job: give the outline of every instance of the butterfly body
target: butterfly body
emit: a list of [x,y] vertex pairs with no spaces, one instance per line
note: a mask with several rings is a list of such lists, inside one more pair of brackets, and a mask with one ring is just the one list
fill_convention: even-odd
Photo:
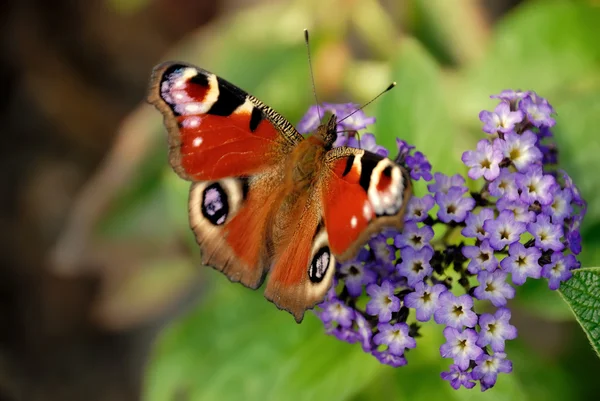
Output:
[[155,68],[148,98],[164,115],[169,134],[170,162],[176,173],[186,180],[192,181],[189,204],[190,223],[202,252],[203,263],[212,266],[226,274],[230,280],[252,288],[258,288],[269,274],[264,295],[279,307],[292,313],[298,322],[302,320],[304,312],[322,300],[332,283],[335,261],[351,258],[372,234],[386,227],[402,228],[404,210],[411,193],[411,184],[406,171],[388,159],[363,150],[343,147],[331,148],[336,136],[336,115],[332,117],[312,135],[305,138],[283,117],[257,99],[210,72],[182,63],[166,63]]

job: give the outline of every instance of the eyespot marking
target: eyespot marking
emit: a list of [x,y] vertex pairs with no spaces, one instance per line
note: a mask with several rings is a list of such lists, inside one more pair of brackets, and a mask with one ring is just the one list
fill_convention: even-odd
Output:
[[377,184],[377,190],[381,192],[385,191],[388,188],[392,181],[392,167],[393,166],[389,165],[382,170],[381,175]]
[[206,88],[210,87],[210,84],[208,79],[206,75],[201,74],[197,74],[195,75],[190,77],[189,79],[190,83],[198,85]]
[[377,216],[388,215],[395,215],[402,207],[405,185],[400,167],[394,165],[387,159],[383,159],[377,163],[372,171],[368,192],[368,197]]
[[201,210],[204,217],[212,224],[216,226],[223,225],[227,218],[229,211],[228,197],[222,186],[218,183],[213,183],[205,188],[202,194],[202,199]]
[[310,281],[314,283],[318,283],[322,281],[325,277],[330,264],[331,259],[331,255],[330,250],[328,246],[324,246],[319,249],[313,257],[309,267],[308,273]]
[[201,114],[205,113],[209,110],[219,97],[219,90],[216,76],[199,70],[195,68],[177,64],[170,67],[164,71],[161,77],[160,90],[160,96],[169,106],[175,116],[188,116]]

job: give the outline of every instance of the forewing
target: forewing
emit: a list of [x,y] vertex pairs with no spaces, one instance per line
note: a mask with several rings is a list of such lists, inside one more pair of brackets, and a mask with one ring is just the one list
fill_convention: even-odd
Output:
[[388,159],[364,150],[344,147],[334,149],[327,154],[326,167],[323,172],[321,191],[321,198],[324,220],[332,253],[341,261],[347,260],[355,255],[360,247],[364,245],[372,235],[386,227],[400,229],[403,225],[403,217],[407,203],[412,193],[411,182],[407,170]]
[[169,132],[170,162],[173,168],[182,178],[194,181],[217,180],[222,178],[245,176],[256,174],[276,165],[303,138],[285,118],[258,100],[227,81],[207,71],[187,64],[169,62],[159,65],[154,69],[149,90],[148,101],[157,107],[163,114]]

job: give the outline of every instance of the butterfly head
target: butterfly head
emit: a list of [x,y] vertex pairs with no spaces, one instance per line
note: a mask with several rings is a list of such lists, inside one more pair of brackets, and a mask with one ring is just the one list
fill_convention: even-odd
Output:
[[323,124],[318,127],[315,133],[315,136],[323,140],[324,144],[325,144],[325,148],[330,149],[337,137],[337,117],[335,114],[331,116],[326,124]]

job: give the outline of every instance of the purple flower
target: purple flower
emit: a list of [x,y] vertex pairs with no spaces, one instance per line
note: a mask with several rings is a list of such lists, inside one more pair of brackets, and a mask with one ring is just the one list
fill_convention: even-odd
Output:
[[371,253],[368,249],[364,248],[361,248],[358,254],[355,259],[357,261],[362,262],[366,262],[370,260],[371,258]]
[[438,307],[434,313],[434,319],[436,323],[459,329],[463,326],[470,327],[474,327],[477,322],[477,316],[471,309],[473,306],[473,298],[466,294],[457,297],[449,291],[446,291],[439,296]]
[[447,194],[450,188],[455,187],[461,188],[463,192],[469,191],[465,185],[465,180],[461,175],[457,174],[450,177],[441,173],[436,173],[433,175],[435,182],[427,185],[427,187],[429,192],[439,192]]
[[472,329],[466,329],[461,332],[457,329],[452,327],[448,327],[444,329],[444,335],[447,341],[447,342],[440,347],[440,353],[443,358],[453,358],[455,363],[460,369],[465,370],[468,368],[471,360],[475,360],[483,354],[483,351],[476,343],[478,337],[476,332]]
[[457,222],[461,222],[465,220],[467,213],[475,207],[475,200],[470,197],[463,197],[463,191],[459,188],[454,187],[449,190],[447,194],[439,192],[435,194],[435,200],[439,206],[437,216],[442,222],[447,223],[452,221]]
[[515,294],[515,289],[506,282],[507,273],[501,270],[497,270],[492,272],[484,271],[480,271],[477,276],[480,285],[474,289],[474,294],[478,299],[491,301],[494,306],[502,306],[506,305],[507,299],[512,299]]
[[[455,388],[472,388],[478,380],[483,391],[494,386],[500,372],[511,372],[512,366],[504,353],[505,341],[516,338],[517,330],[510,322],[510,310],[503,306],[516,294],[513,284],[522,286],[528,278],[547,278],[550,289],[556,289],[581,265],[573,255],[581,251],[581,225],[588,206],[568,175],[549,163],[557,163],[558,149],[550,128],[554,123],[551,105],[533,92],[505,91],[493,97],[502,100],[493,112],[484,111],[480,115],[485,131],[494,136],[479,142],[476,149],[464,153],[461,158],[468,167],[468,174],[474,181],[483,176],[487,182],[464,182],[467,174],[448,176],[437,172],[422,198],[414,197],[407,203],[402,232],[390,229],[371,238],[366,246],[360,249],[357,257],[337,266],[332,285],[317,313],[324,322],[326,332],[345,342],[358,343],[382,363],[396,367],[406,365],[405,351],[416,346],[415,338],[422,336],[421,323],[406,323],[413,311],[417,322],[434,321],[445,326],[446,342],[440,348],[441,356],[455,359],[449,370],[440,375]],[[338,124],[339,136],[334,144],[361,148],[383,155],[387,154],[371,133],[358,137],[357,131],[374,122],[361,111]],[[431,166],[424,155],[404,141],[397,139],[398,153],[396,162],[405,166],[414,180],[431,181]],[[324,104],[320,111],[331,112],[342,118],[356,110],[357,105],[349,104],[338,105]],[[320,123],[315,105],[301,122],[300,130],[314,131]],[[488,300],[498,308],[494,313],[482,313],[489,304],[474,300]],[[513,283],[506,282],[509,273]],[[430,214],[436,205],[436,215]],[[475,275],[479,283],[473,286]]]
[[527,231],[532,234],[535,239],[535,246],[543,250],[547,250],[560,251],[564,249],[564,245],[561,241],[561,237],[563,236],[563,229],[561,225],[557,224],[552,224],[549,217],[543,214],[537,216],[536,222],[527,224]]
[[423,222],[428,216],[428,212],[434,207],[435,201],[433,197],[428,194],[421,198],[417,197],[412,197],[408,203],[406,212],[405,217],[405,221]]
[[411,151],[415,149],[415,147],[410,145],[406,142],[398,138],[396,138],[396,143],[398,151],[398,154],[396,158],[399,162],[404,162],[410,153]]
[[358,342],[360,339],[358,333],[351,327],[335,326],[331,326],[326,328],[326,334],[335,336],[338,340],[350,343],[351,344]]
[[513,163],[517,170],[521,171],[530,165],[535,164],[541,161],[542,157],[541,151],[537,148],[536,144],[538,140],[537,135],[528,130],[519,135],[513,132],[509,132],[505,134],[504,139],[497,138],[495,141],[496,148],[500,150],[505,158],[507,158]]
[[419,228],[415,222],[411,221],[405,224],[402,233],[397,235],[394,241],[394,245],[398,248],[410,247],[416,250],[419,250],[425,246],[430,247],[430,242],[434,235],[434,232],[431,226],[425,225]]
[[407,155],[405,161],[406,165],[410,171],[410,175],[414,180],[418,180],[422,177],[425,181],[429,181],[432,179],[431,170],[431,165],[426,158],[422,153],[417,151],[413,156]]
[[373,335],[372,327],[362,314],[357,312],[355,315],[355,320],[357,328],[357,334],[361,343],[362,347],[365,352],[370,352],[373,348],[371,342]]
[[[360,136],[360,141],[356,142],[358,146],[353,146],[379,155],[383,157],[387,157],[389,155],[389,151],[384,147],[377,144],[376,140],[374,135],[370,133],[367,133]],[[346,145],[349,146],[351,145]]]
[[487,239],[484,239],[479,246],[464,246],[462,250],[463,255],[471,260],[467,267],[468,271],[472,274],[477,274],[480,270],[485,270],[490,272],[495,270],[498,266],[498,262],[494,255],[494,251]]
[[359,296],[362,292],[363,285],[367,285],[376,281],[376,274],[372,271],[365,268],[364,264],[356,260],[351,260],[341,264],[338,271],[346,277],[344,281],[349,294],[352,296]]
[[383,157],[387,157],[389,153],[387,149],[377,144],[374,135],[370,133],[367,133],[360,136],[352,131],[348,132],[344,131],[339,132],[337,137],[333,144],[334,149],[336,147],[344,146],[366,150],[379,155]]
[[556,124],[555,120],[549,116],[555,112],[546,100],[538,96],[532,91],[529,95],[524,97],[519,104],[519,109],[526,114],[527,118],[534,126],[538,127],[542,126],[551,127]]
[[432,288],[422,282],[418,282],[415,286],[415,291],[410,293],[405,296],[404,301],[405,306],[415,309],[417,320],[424,322],[429,320],[438,306],[438,301],[441,293],[447,290],[443,284],[435,284]]
[[511,173],[508,168],[502,168],[497,178],[490,183],[489,188],[490,195],[497,197],[501,197],[508,200],[514,200],[519,199],[519,194],[517,185],[516,181],[516,177],[519,173]]
[[371,353],[379,360],[380,363],[394,367],[399,367],[403,366],[407,364],[406,358],[402,354],[402,356],[395,355],[388,351],[378,351],[376,350]]
[[483,131],[490,134],[494,134],[498,132],[506,133],[513,130],[516,124],[521,122],[524,117],[524,113],[521,111],[511,111],[508,103],[502,102],[495,108],[494,112],[487,111],[483,111],[479,114],[479,118],[484,124]]
[[557,186],[553,194],[553,199],[551,204],[547,205],[542,208],[543,213],[551,217],[553,223],[562,223],[564,219],[568,217],[573,213],[573,209],[571,205],[571,201],[573,197],[570,188],[561,189]]
[[540,139],[549,138],[553,138],[553,134],[551,130],[548,126],[541,126],[540,128],[539,126],[538,132],[537,134]]
[[429,247],[424,247],[419,250],[414,250],[413,248],[407,247],[408,248],[403,248],[401,252],[402,262],[396,266],[398,273],[404,277],[406,277],[408,286],[413,287],[419,282],[423,281],[423,279],[431,274],[433,270],[430,264],[430,261],[433,255],[433,250]]
[[551,256],[551,263],[543,266],[542,271],[542,276],[548,279],[549,288],[552,290],[557,290],[560,286],[561,282],[568,280],[572,275],[571,270],[578,267],[578,263],[574,255],[564,255],[560,252],[554,252]]
[[561,175],[564,182],[566,188],[570,189],[572,194],[572,200],[574,204],[579,206],[585,209],[587,204],[585,200],[582,198],[578,189],[574,184],[570,176],[563,170],[557,170]]
[[388,345],[388,350],[391,354],[399,356],[403,355],[406,348],[416,348],[416,341],[409,334],[409,326],[405,323],[397,323],[392,325],[387,323],[377,325],[379,332],[373,338],[373,342],[378,345]]
[[566,238],[568,247],[570,251],[574,254],[578,254],[582,252],[581,241],[582,239],[578,227],[574,229],[570,226],[566,234]]
[[511,201],[504,197],[502,197],[497,201],[496,206],[499,212],[506,210],[512,212],[514,217],[514,220],[520,222],[527,223],[535,221],[536,217],[536,213],[529,210],[529,205],[520,200],[517,195],[517,199]]
[[472,380],[471,372],[461,370],[457,365],[453,364],[450,367],[448,372],[442,372],[441,375],[442,379],[449,381],[452,387],[457,390],[462,386],[468,389],[474,388],[475,384]]
[[525,246],[517,242],[509,245],[509,255],[500,262],[501,267],[504,271],[512,273],[512,282],[516,285],[521,285],[525,283],[527,277],[529,277],[537,279],[541,277],[541,267],[538,261],[542,254],[540,250],[535,247],[525,248]]
[[500,94],[496,95],[491,95],[490,98],[495,99],[499,99],[510,104],[514,104],[526,96],[531,92],[527,91],[521,91],[507,90],[503,90]]
[[470,168],[468,175],[471,179],[477,179],[483,176],[486,180],[491,181],[498,177],[500,169],[499,165],[503,158],[501,150],[492,145],[488,140],[484,139],[478,142],[477,147],[475,151],[471,150],[464,152],[462,156],[462,160],[465,165]]
[[542,165],[554,165],[558,164],[558,149],[556,143],[544,144],[539,144],[538,142],[538,147],[542,154]]
[[505,341],[515,339],[517,336],[517,329],[509,323],[511,316],[510,310],[504,307],[500,307],[493,315],[489,314],[482,314],[479,319],[479,325],[481,329],[479,335],[477,342],[478,346],[483,347],[490,345],[492,350],[495,352],[500,352],[505,350]]
[[366,289],[368,295],[370,299],[366,307],[366,311],[369,315],[378,316],[379,322],[386,322],[391,321],[392,313],[400,310],[401,304],[399,298],[394,295],[395,287],[387,280],[382,282],[381,286],[374,284],[368,285]]
[[325,112],[324,108],[318,105],[311,105],[298,124],[297,129],[299,133],[306,134],[315,131],[318,127],[320,125],[321,119]]
[[331,301],[320,304],[323,309],[320,315],[321,320],[326,324],[337,323],[344,328],[348,328],[352,326],[352,320],[354,315],[354,311],[339,300],[335,299]]
[[375,236],[369,241],[369,245],[375,257],[376,261],[380,264],[384,265],[384,267],[391,270],[395,264],[396,258],[396,252],[395,248],[391,245],[387,243],[387,235],[380,234]]
[[512,372],[512,362],[506,359],[506,353],[498,352],[491,355],[482,354],[476,361],[477,365],[472,372],[473,379],[480,380],[482,392],[494,386],[496,382],[498,373],[500,372],[504,373],[508,373]]
[[[359,105],[354,103],[338,104],[323,103],[322,105],[311,105],[308,110],[297,125],[297,129],[300,133],[304,134],[315,131],[321,123],[321,119],[327,111],[337,116],[338,120],[342,120],[336,128],[339,131],[347,130],[352,131],[357,131],[366,128],[367,126],[375,123],[375,117],[366,117],[364,110],[359,110]],[[370,138],[366,138],[366,144],[361,140],[360,146],[353,136],[338,135],[337,139],[334,143],[334,147],[342,146],[359,147],[387,157],[387,149],[377,146],[374,142],[374,137]],[[383,150],[386,154],[380,154]],[[368,136],[373,134],[364,134]]]
[[[343,131],[338,131],[336,139],[332,145],[333,149],[334,148],[345,146],[354,147],[359,147],[357,146],[349,146],[349,144],[352,137],[353,140],[353,137],[349,136],[347,132]],[[357,141],[355,145],[358,145]]]
[[480,240],[482,240],[489,237],[489,233],[485,230],[483,226],[485,221],[494,219],[494,210],[487,208],[485,208],[480,210],[479,214],[474,214],[473,212],[469,212],[465,220],[466,226],[461,232],[463,236],[468,237],[474,237]]
[[323,107],[328,111],[337,116],[338,120],[338,125],[340,125],[342,130],[353,130],[357,131],[365,128],[369,125],[374,124],[376,120],[375,117],[367,117],[362,109],[359,110],[360,106],[353,103],[339,104],[323,103]]
[[552,196],[556,181],[552,175],[544,174],[543,173],[541,166],[534,165],[536,166],[531,166],[516,177],[517,186],[521,192],[520,199],[529,204],[533,204],[536,200],[542,205],[549,205],[552,201]]
[[486,220],[483,227],[486,232],[490,233],[490,244],[494,249],[498,251],[502,250],[505,246],[513,243],[519,241],[521,233],[525,232],[526,227],[524,223],[516,221],[515,222],[513,213],[509,211],[503,211],[495,220]]

